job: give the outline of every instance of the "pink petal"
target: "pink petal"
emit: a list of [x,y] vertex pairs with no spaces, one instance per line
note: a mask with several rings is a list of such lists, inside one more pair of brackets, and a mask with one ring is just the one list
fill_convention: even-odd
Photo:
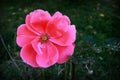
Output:
[[72,44],[75,40],[76,38],[76,30],[74,25],[71,25],[66,33],[64,33],[61,37],[51,38],[50,37],[50,41],[58,45],[65,46]]
[[67,31],[70,24],[70,21],[68,17],[67,16],[63,16],[60,12],[57,12],[53,15],[52,19],[48,22],[47,26],[46,31],[50,36],[55,37],[59,37],[60,36]]
[[37,35],[34,33],[28,30],[25,24],[23,24],[19,26],[17,30],[17,37],[16,41],[18,45],[22,47],[27,44],[31,42]]
[[42,43],[35,42],[37,43],[33,42],[33,48],[36,50],[37,54],[36,58],[37,64],[43,68],[47,68],[47,67],[51,66],[57,62],[58,58],[58,51],[56,47],[51,43],[50,42],[41,44]]
[[36,53],[33,48],[31,44],[28,44],[24,46],[21,50],[20,55],[23,61],[29,65],[33,67],[39,67],[37,63],[36,62]]
[[[42,50],[45,50],[46,45],[41,44],[40,40],[41,39],[37,38],[32,41],[32,45],[37,54],[43,54],[41,53],[45,51]],[[42,48],[42,49],[41,50],[41,48]]]
[[51,17],[51,16],[47,11],[41,10],[35,10],[35,11],[30,13],[30,14],[26,16],[26,23],[31,31],[32,30],[39,32],[37,33],[43,33],[45,31],[46,25],[50,19]]
[[[62,18],[63,17],[64,19],[66,19],[67,23],[70,25],[70,20],[69,17],[66,16],[66,15],[62,15],[62,13],[59,12],[59,11],[55,12],[55,14],[53,15],[53,18],[61,17]],[[65,17],[65,18],[64,17]]]
[[75,48],[74,44],[72,44],[68,46],[57,46],[59,53],[59,58],[57,62],[60,64],[64,63],[64,62],[68,61],[69,57],[72,56],[73,52],[74,52],[74,48]]
[[61,13],[58,11],[54,13],[53,17],[63,16],[62,15],[62,13]]

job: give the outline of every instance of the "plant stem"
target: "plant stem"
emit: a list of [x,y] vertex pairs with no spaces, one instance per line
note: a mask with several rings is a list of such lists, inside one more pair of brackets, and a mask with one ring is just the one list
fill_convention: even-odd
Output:
[[7,47],[6,46],[6,45],[1,35],[0,34],[0,38],[3,45],[9,56],[13,63],[16,67],[19,71],[20,70],[18,66],[13,58],[10,53]]
[[70,80],[75,80],[75,65],[72,60],[71,58],[70,63]]
[[67,67],[66,62],[64,65],[65,69],[64,67],[65,75],[65,80],[67,80]]
[[42,74],[41,72],[42,79],[40,80],[45,80],[45,76],[44,72],[45,72],[43,68],[42,70]]

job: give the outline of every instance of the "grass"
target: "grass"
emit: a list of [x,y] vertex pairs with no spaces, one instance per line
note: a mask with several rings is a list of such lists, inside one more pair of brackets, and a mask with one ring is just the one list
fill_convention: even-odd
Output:
[[[120,53],[120,44],[119,33],[120,35],[119,28],[119,22],[120,18],[118,13],[119,5],[112,1],[106,0],[65,0],[67,1],[59,0],[40,0],[42,1],[37,0],[31,1],[27,0],[23,1],[9,0],[3,1],[5,0],[1,0],[1,4],[0,2],[1,7],[0,26],[1,26],[0,33],[0,40],[1,38],[0,45],[1,43],[0,48],[1,48],[0,53],[0,80],[11,80],[9,79],[16,80],[40,80],[38,79],[45,80],[72,80],[74,77],[74,80],[119,80],[120,70],[119,58],[120,56],[119,51]],[[19,25],[24,23],[25,21],[25,17],[27,14],[36,9],[43,9],[48,11],[52,14],[57,11],[59,11],[68,16],[71,20],[71,24],[75,24],[76,25],[77,33],[76,46],[74,54],[71,58],[72,62],[70,60],[66,63],[61,65],[57,64],[49,68],[45,69],[32,68],[24,63],[22,61],[19,56],[19,53],[20,49],[16,44],[16,30]]]

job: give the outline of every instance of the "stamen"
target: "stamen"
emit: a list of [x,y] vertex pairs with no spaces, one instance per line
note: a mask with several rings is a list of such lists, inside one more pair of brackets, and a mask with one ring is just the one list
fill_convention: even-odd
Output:
[[45,41],[49,38],[46,36],[42,36],[41,39],[43,41]]
[[43,36],[42,34],[40,38],[42,42],[47,42],[49,40],[49,36],[47,34],[43,34]]

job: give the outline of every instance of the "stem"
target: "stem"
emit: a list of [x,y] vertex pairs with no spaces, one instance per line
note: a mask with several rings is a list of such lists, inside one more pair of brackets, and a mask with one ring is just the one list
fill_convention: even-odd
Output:
[[44,68],[43,70],[42,68],[42,74],[41,72],[42,79],[40,80],[45,80]]
[[75,80],[75,65],[71,59],[70,62],[70,80]]
[[1,35],[0,34],[0,38],[3,45],[9,56],[13,63],[16,67],[19,71],[20,70],[18,66],[11,55],[7,47],[6,46],[6,45]]
[[67,80],[67,67],[65,62],[64,68],[65,66],[64,72],[65,70],[65,80]]

